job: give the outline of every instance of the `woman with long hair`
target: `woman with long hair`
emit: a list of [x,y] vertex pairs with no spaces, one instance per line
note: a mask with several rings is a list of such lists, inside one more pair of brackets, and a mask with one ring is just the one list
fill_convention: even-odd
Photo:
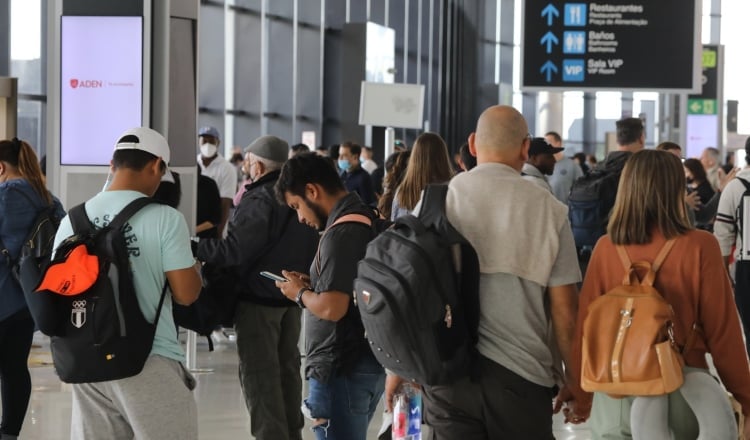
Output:
[[[637,438],[636,432],[644,434],[648,438],[666,438],[653,433],[653,422],[663,423],[676,439],[696,439],[700,422],[714,420],[712,435],[721,426],[732,427],[732,418],[725,393],[709,375],[706,354],[710,353],[721,381],[740,403],[744,414],[750,416],[750,370],[732,288],[718,243],[711,233],[692,228],[687,216],[684,199],[686,181],[682,165],[677,157],[665,151],[643,150],[633,154],[624,167],[607,234],[599,240],[593,251],[580,295],[575,338],[573,348],[574,372],[580,376],[583,325],[592,302],[623,282],[626,271],[618,249],[624,250],[630,261],[652,264],[662,250],[666,249],[666,257],[658,271],[653,285],[674,310],[674,339],[678,347],[683,347],[685,381],[682,388],[655,401],[665,408],[661,419],[631,425],[629,415],[639,413],[641,398],[628,397],[616,399],[599,392],[591,394],[577,390],[574,411],[579,419],[587,417],[586,410],[594,399],[589,423],[594,439],[616,439]],[[745,435],[750,435],[750,423],[745,428]],[[701,387],[696,400],[696,387]],[[702,426],[701,435],[708,427]],[[646,275],[638,271],[639,278]]]
[[385,162],[385,167],[386,173],[383,179],[383,194],[379,199],[377,208],[383,218],[388,219],[391,217],[391,212],[396,190],[403,180],[409,161],[410,151],[407,150],[403,151],[398,151],[390,155]]
[[27,363],[34,330],[34,323],[27,307],[22,289],[12,273],[11,268],[18,256],[24,240],[28,235],[39,212],[54,204],[61,219],[65,214],[59,202],[48,191],[34,150],[26,142],[15,139],[0,141],[0,384],[2,388],[2,419],[0,430],[2,439],[14,439],[19,435],[27,409],[31,391],[31,381]]
[[713,218],[716,212],[716,206],[712,210],[707,208],[707,206],[716,193],[708,180],[706,172],[699,159],[691,158],[685,160],[683,164],[685,172],[688,193],[696,192],[699,198],[701,204],[696,209],[695,218],[696,216],[696,228],[713,231]]
[[450,156],[445,141],[437,134],[428,132],[420,135],[414,143],[406,172],[403,182],[399,186],[393,204],[391,215],[391,221],[412,212],[421,198],[421,193],[427,185],[434,183],[444,183],[449,181],[453,175]]

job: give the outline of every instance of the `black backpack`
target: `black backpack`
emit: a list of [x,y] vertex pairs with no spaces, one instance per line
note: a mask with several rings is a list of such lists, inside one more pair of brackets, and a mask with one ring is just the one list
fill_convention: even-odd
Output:
[[622,168],[614,169],[594,169],[588,174],[577,179],[571,188],[568,200],[568,214],[576,246],[579,251],[579,258],[582,251],[589,254],[600,237],[605,235],[610,211],[614,205],[620,176]]
[[[131,273],[125,236],[126,221],[146,205],[160,202],[144,196],[130,203],[105,227],[98,229],[90,222],[83,203],[70,210],[69,215],[74,235],[61,242],[50,265],[44,273],[43,284],[47,284],[47,276],[57,264],[64,265],[73,251],[83,246],[88,254],[98,259],[98,273],[93,284],[81,293],[73,295],[62,295],[50,290],[26,292],[27,303],[37,325],[44,334],[51,336],[51,350],[55,368],[61,380],[67,383],[82,383],[115,380],[137,375],[142,369],[151,351],[156,328],[166,292],[166,283],[161,295],[154,323],[148,322],[142,314],[136,294]],[[70,283],[63,283],[60,291],[64,291]]]
[[[53,250],[54,239],[61,219],[57,214],[57,206],[54,202],[48,206],[42,207],[37,214],[30,230],[23,242],[17,259],[11,260],[7,250],[0,240],[0,247],[11,267],[11,272],[21,286],[24,292],[33,292],[39,284],[43,272],[49,264]],[[31,206],[37,205],[24,190],[15,189],[26,198]]]
[[[474,362],[479,312],[478,302],[479,266],[476,253],[471,246],[448,222],[445,216],[445,201],[448,185],[430,185],[425,189],[418,218],[411,215],[398,218],[392,227],[379,235],[368,245],[365,257],[358,265],[358,274],[354,284],[355,299],[373,354],[382,365],[400,376],[424,385],[448,384],[471,374]],[[461,272],[456,271],[454,245],[460,245]]]
[[206,262],[202,267],[203,286],[198,299],[188,306],[173,303],[173,316],[176,325],[195,332],[199,335],[207,337],[209,351],[213,351],[213,342],[210,337],[213,331],[219,326],[230,327],[234,326],[234,317],[239,299],[239,278],[236,274],[236,266],[222,267]]

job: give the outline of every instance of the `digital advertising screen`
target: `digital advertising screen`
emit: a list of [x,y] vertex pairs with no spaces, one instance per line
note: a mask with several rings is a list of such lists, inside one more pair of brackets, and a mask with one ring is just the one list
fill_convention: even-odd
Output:
[[126,129],[142,125],[143,51],[142,16],[62,16],[61,37],[61,165],[108,165],[118,136]]

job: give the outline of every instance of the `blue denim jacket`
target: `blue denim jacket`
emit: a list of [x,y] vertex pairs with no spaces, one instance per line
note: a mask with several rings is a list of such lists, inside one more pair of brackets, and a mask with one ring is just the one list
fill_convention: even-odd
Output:
[[[45,202],[33,189],[26,179],[14,179],[0,184],[0,239],[9,252],[12,259],[17,258],[24,240],[28,234],[40,209],[45,206]],[[11,274],[10,269],[4,257],[0,257],[0,321],[5,319],[25,308],[26,304],[22,290]],[[61,218],[66,215],[59,201],[55,198],[54,202]],[[33,205],[29,203],[29,199],[33,201]]]

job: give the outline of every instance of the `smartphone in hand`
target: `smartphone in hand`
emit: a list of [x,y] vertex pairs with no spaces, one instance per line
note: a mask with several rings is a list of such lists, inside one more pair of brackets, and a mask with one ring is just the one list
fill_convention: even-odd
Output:
[[267,271],[263,271],[259,274],[264,277],[265,277],[274,281],[282,282],[286,282],[289,281],[289,280],[280,275],[275,274]]

